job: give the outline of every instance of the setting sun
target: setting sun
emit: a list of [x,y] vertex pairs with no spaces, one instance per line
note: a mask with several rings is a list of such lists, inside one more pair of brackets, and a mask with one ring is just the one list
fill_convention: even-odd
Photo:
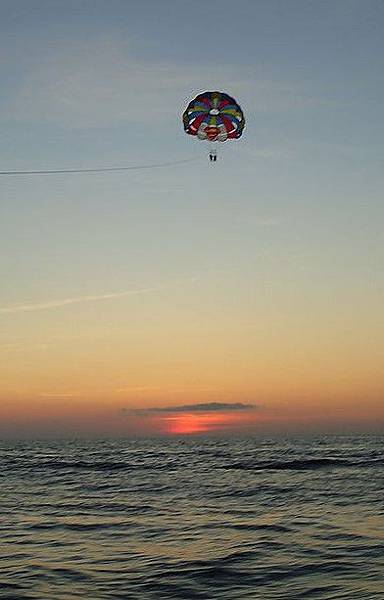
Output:
[[209,413],[195,414],[197,413],[187,413],[185,414],[177,414],[165,417],[164,420],[166,423],[166,433],[173,435],[184,435],[214,431],[227,428],[237,420],[237,416],[224,413],[213,414]]

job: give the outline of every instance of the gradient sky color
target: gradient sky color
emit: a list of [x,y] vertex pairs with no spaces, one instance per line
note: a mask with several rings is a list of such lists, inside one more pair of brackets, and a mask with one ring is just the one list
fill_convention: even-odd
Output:
[[[0,178],[1,249],[0,254],[0,435],[137,435],[187,432],[190,414],[190,430],[238,432],[340,431],[382,429],[384,421],[383,239],[383,190],[384,4],[379,0],[289,0],[237,0],[203,1],[166,0],[2,1],[0,8],[0,171],[13,170],[135,165],[192,159],[190,163],[152,170],[111,173]],[[205,89],[221,89],[237,98],[248,120],[242,140],[220,146],[217,164],[207,162],[207,145],[183,134],[181,112],[192,97]],[[251,411],[193,412],[193,405],[210,402],[254,404]],[[134,415],[131,409],[192,405],[190,413]]]

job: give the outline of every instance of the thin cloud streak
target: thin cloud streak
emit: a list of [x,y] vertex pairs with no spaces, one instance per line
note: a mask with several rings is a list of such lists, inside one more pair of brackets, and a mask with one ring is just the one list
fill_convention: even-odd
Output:
[[47,302],[31,304],[17,305],[6,307],[0,307],[0,314],[4,314],[37,311],[62,307],[68,305],[86,302],[99,301],[135,295],[146,294],[160,292],[163,288],[159,286],[119,292],[106,293],[98,295],[88,295],[76,297],[73,297]]
[[41,398],[64,398],[62,399],[71,398],[79,398],[84,396],[84,392],[78,392],[75,391],[71,392],[44,392],[39,394],[38,397]]

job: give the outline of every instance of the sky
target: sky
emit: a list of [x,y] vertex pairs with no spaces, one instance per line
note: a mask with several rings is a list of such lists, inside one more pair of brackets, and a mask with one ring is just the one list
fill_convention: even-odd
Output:
[[[135,166],[170,163],[167,167],[107,173],[18,176],[0,175],[0,437],[87,435],[257,434],[315,432],[383,431],[384,415],[383,246],[382,242],[384,5],[381,0],[253,0],[221,1],[134,0],[2,0],[0,4],[0,171]],[[198,92],[219,89],[237,98],[247,118],[243,138],[221,144],[216,164],[208,163],[208,144],[184,134],[180,115]]]

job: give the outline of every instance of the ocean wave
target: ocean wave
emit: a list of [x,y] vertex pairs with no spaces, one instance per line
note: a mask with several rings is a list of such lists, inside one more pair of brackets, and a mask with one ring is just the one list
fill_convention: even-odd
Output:
[[217,466],[217,468],[225,469],[242,470],[309,470],[340,467],[355,467],[357,464],[344,459],[328,458],[312,458],[310,459],[296,459],[284,461],[256,462],[251,461],[247,462],[240,462]]

